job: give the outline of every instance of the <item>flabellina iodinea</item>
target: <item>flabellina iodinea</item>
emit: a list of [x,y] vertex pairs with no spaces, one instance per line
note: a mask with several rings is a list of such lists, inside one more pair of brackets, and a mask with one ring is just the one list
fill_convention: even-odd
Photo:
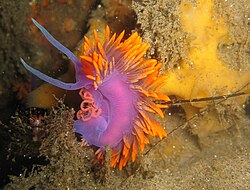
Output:
[[95,153],[99,161],[104,160],[105,150],[105,146],[109,146],[112,150],[110,167],[114,167],[118,164],[120,170],[125,166],[131,156],[133,163],[140,148],[143,152],[145,144],[150,143],[146,135],[157,136],[161,139],[166,136],[166,133],[159,123],[155,121],[151,114],[153,113],[164,117],[162,110],[165,106],[154,102],[154,100],[170,101],[166,95],[156,93],[158,87],[154,84],[161,82],[158,76],[161,65],[154,59],[145,60],[143,57],[149,47],[147,43],[142,43],[142,40],[136,31],[129,38],[122,42],[124,31],[117,37],[114,33],[110,38],[110,30],[107,25],[103,43],[101,42],[96,31],[94,31],[94,38],[91,42],[85,35],[82,53],[78,58],[68,49],[51,36],[46,29],[42,27],[39,23],[32,19],[33,23],[37,26],[50,43],[67,56],[74,64],[76,76],[76,83],[66,83],[50,77],[31,67],[21,58],[21,62],[26,69],[41,79],[60,88],[68,90],[79,90],[79,94],[82,100],[79,111],[77,113],[77,119],[74,123],[75,132],[80,134],[84,143],[100,147]]

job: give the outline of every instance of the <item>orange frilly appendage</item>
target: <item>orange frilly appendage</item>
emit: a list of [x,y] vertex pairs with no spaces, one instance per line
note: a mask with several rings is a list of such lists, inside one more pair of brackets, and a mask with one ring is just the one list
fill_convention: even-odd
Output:
[[[167,136],[167,134],[160,124],[151,116],[152,113],[158,115],[163,118],[164,115],[161,109],[168,107],[165,105],[158,104],[153,101],[158,100],[167,102],[170,99],[166,95],[157,93],[159,86],[155,86],[155,83],[159,84],[163,82],[158,76],[161,65],[154,59],[144,60],[143,57],[149,47],[149,44],[142,43],[142,39],[137,32],[133,33],[129,38],[122,42],[124,31],[117,37],[115,33],[110,38],[110,30],[107,25],[103,44],[98,36],[96,31],[94,31],[94,37],[93,41],[89,40],[86,36],[84,37],[85,41],[83,48],[83,52],[80,58],[83,65],[82,70],[89,79],[93,80],[95,89],[98,89],[98,86],[104,82],[106,77],[107,77],[115,71],[117,71],[126,77],[126,83],[129,85],[130,89],[136,93],[137,99],[135,107],[137,115],[136,114],[133,120],[132,129],[130,134],[124,134],[122,139],[115,147],[111,147],[112,151],[111,156],[111,161],[110,166],[115,168],[118,163],[118,168],[121,170],[127,163],[131,157],[134,163],[139,150],[144,151],[144,146],[150,142],[147,136],[155,136],[161,139]],[[95,152],[96,158],[95,162],[99,162],[104,163],[104,157],[105,151],[100,148]]]

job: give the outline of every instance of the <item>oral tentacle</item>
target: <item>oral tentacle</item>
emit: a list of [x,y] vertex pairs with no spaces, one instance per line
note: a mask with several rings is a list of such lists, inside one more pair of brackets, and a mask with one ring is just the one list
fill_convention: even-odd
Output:
[[48,76],[41,72],[35,69],[30,66],[21,58],[20,59],[20,60],[24,67],[33,74],[35,75],[42,80],[43,80],[53,85],[66,90],[75,90],[83,88],[85,85],[86,87],[86,83],[81,81],[77,81],[76,83],[66,83],[61,81]]
[[67,56],[74,64],[76,72],[76,78],[78,81],[78,76],[82,73],[81,71],[82,65],[81,61],[67,48],[64,46],[53,37],[49,32],[34,19],[32,17],[32,21],[38,28],[49,42],[56,48]]
[[87,76],[82,73],[82,64],[80,60],[67,48],[64,46],[59,42],[43,27],[34,19],[32,17],[32,21],[38,28],[49,42],[56,48],[67,56],[74,64],[75,69],[76,81],[75,83],[66,83],[53,78],[48,76],[37,70],[28,65],[21,57],[20,60],[24,67],[32,73],[41,79],[51,84],[63,89],[68,90],[77,90],[82,88],[93,82],[87,78],[85,77]]

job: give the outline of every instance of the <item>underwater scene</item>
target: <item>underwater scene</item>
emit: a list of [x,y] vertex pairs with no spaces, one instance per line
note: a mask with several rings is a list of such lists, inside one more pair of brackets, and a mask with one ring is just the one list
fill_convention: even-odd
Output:
[[249,46],[250,2],[245,0],[54,0],[0,0],[0,43],[0,189],[7,190],[25,189],[29,190],[56,189],[111,190],[115,189],[134,190],[192,190],[246,190],[250,189],[250,56]]

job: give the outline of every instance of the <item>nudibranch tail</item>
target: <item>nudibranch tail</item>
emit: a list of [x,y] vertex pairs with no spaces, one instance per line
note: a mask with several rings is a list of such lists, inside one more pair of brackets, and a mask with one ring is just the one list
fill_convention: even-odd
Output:
[[117,167],[121,170],[125,166],[131,157],[133,163],[139,151],[139,149],[143,152],[145,145],[150,142],[147,136],[156,136],[161,139],[167,135],[167,134],[160,124],[150,114],[156,114],[163,118],[164,115],[161,109],[167,106],[153,102],[156,100],[169,101],[168,97],[162,94],[157,93],[158,84],[164,82],[158,76],[161,65],[154,59],[145,60],[143,57],[150,45],[141,42],[143,41],[136,31],[127,39],[123,41],[124,31],[118,37],[114,33],[110,38],[110,30],[107,25],[103,43],[100,39],[96,31],[94,31],[94,37],[93,41],[89,40],[85,35],[83,48],[79,61],[72,53],[53,38],[43,27],[33,20],[36,25],[50,42],[61,51],[67,55],[75,64],[77,76],[76,83],[68,84],[49,77],[27,65],[21,58],[21,61],[25,68],[42,79],[58,87],[70,90],[81,89],[79,94],[82,99],[80,109],[77,113],[77,119],[74,124],[75,131],[81,135],[83,140],[83,144],[93,145],[100,147],[96,152],[97,161],[104,162],[105,148],[108,145],[112,151],[110,167]]

